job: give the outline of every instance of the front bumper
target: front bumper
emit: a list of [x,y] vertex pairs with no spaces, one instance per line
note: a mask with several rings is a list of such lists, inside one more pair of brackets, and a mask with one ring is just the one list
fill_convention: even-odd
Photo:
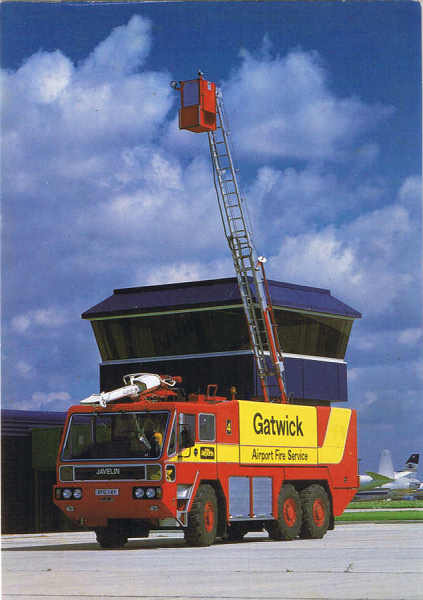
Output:
[[[133,519],[149,521],[156,521],[169,518],[176,518],[177,512],[176,485],[164,486],[147,484],[142,486],[133,482],[106,481],[108,482],[83,483],[64,485],[66,484],[55,485],[53,489],[53,501],[66,516],[74,522],[87,527],[106,527],[109,519]],[[161,489],[161,497],[148,498],[145,493],[143,498],[134,498],[134,488],[145,488]],[[62,497],[63,489],[73,489],[78,488],[83,492],[80,499],[71,498],[67,499]]]

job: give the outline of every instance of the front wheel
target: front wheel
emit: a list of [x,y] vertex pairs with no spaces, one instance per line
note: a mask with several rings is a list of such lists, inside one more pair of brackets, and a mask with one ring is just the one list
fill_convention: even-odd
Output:
[[112,549],[121,548],[127,543],[128,539],[126,535],[116,527],[109,526],[107,527],[100,527],[95,530],[96,536],[97,541],[102,548],[107,549]]
[[302,538],[317,539],[322,538],[327,532],[330,522],[331,514],[330,503],[328,495],[324,488],[317,484],[312,484],[304,489],[301,493],[301,498],[303,513],[303,522],[300,534]]
[[217,500],[215,492],[212,486],[207,484],[202,484],[199,487],[188,517],[188,525],[184,532],[185,541],[192,546],[208,546],[214,543],[216,539],[218,514],[217,511]]
[[267,528],[270,538],[277,540],[291,540],[297,538],[300,532],[302,521],[302,513],[300,496],[295,488],[292,484],[284,484],[280,490],[278,502],[278,518],[268,524]]

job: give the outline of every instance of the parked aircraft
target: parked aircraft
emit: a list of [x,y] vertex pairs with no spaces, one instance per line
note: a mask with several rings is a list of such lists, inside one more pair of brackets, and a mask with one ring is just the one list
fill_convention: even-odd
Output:
[[391,454],[390,450],[383,450],[381,454],[379,465],[378,472],[367,472],[366,475],[360,475],[360,487],[354,499],[374,497],[402,497],[406,495],[421,495],[423,492],[423,485],[417,478],[415,474],[419,463],[419,453],[412,453],[405,463],[405,469],[398,471],[394,471]]

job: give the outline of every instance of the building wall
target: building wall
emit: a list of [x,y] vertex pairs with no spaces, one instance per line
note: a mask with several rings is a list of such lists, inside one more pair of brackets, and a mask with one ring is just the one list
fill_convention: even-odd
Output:
[[[71,530],[75,529],[52,501],[52,490],[56,477],[55,468],[57,452],[62,428],[65,418],[65,413],[46,413],[27,411],[14,411],[2,410],[1,469],[1,489],[2,495],[1,510],[2,534],[27,533]],[[62,421],[62,425],[42,428],[51,421],[55,423]]]

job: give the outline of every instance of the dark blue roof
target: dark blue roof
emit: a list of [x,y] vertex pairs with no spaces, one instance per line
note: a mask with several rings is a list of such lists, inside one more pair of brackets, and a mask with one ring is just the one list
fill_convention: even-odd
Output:
[[42,411],[27,411],[23,410],[1,409],[1,428],[2,436],[26,436],[30,435],[33,429],[42,428],[63,426],[66,418],[66,412]]
[[[236,278],[229,278],[151,286],[116,289],[112,295],[82,314],[82,318],[89,319],[108,316],[129,314],[188,308],[234,304],[241,304],[241,298]],[[357,318],[362,317],[359,312],[332,296],[329,290],[269,280],[268,282],[273,305],[282,307]]]

